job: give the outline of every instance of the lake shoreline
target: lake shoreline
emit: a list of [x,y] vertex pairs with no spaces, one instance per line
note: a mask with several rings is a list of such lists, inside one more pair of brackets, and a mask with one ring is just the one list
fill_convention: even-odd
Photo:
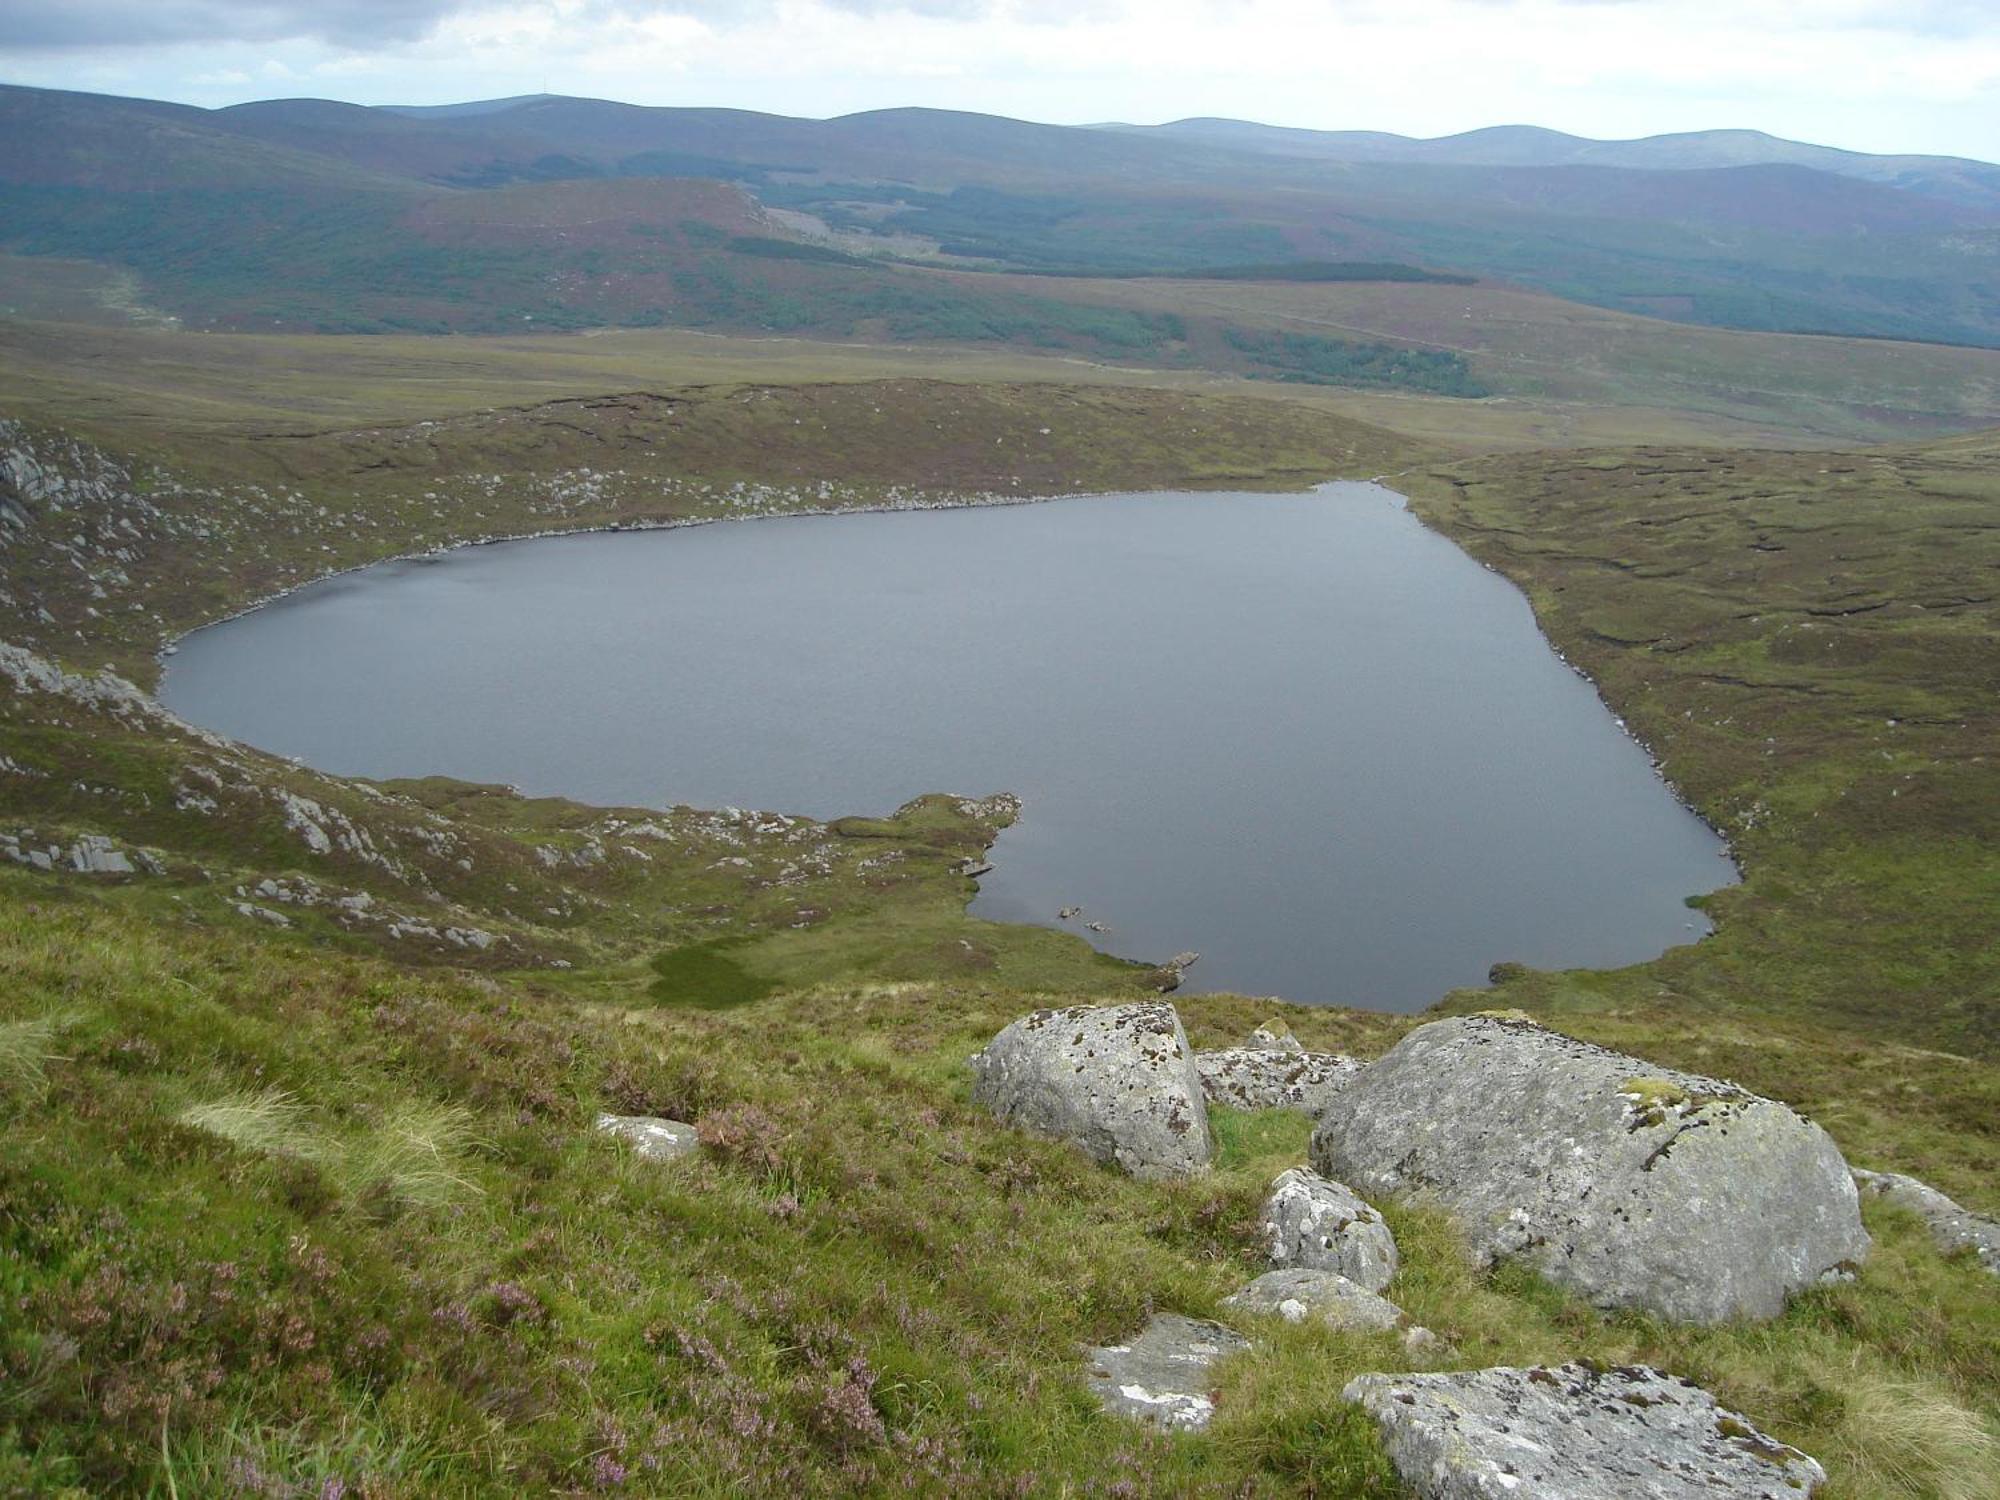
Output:
[[[1154,491],[1028,496],[975,494],[491,533],[378,561],[432,563],[513,542],[707,527],[717,520],[1023,510],[1064,498],[1102,504],[1042,523],[798,532],[775,544],[708,543],[692,552],[597,546],[558,561],[484,563],[425,584],[426,569],[405,569],[364,603],[345,590],[223,656],[174,664],[176,713],[362,779],[437,775],[520,784],[581,805],[803,807],[815,822],[905,802],[914,786],[1003,785],[1033,801],[1039,836],[1029,850],[1004,837],[969,903],[974,915],[1049,927],[1056,907],[1084,902],[1118,931],[1101,950],[1141,963],[1151,954],[1203,948],[1219,958],[1196,983],[1402,1007],[1484,979],[1492,962],[1614,967],[1698,938],[1710,926],[1676,894],[1665,917],[1662,893],[1720,888],[1741,878],[1730,847],[1662,775],[1657,759],[1545,633],[1518,587],[1418,517],[1405,496],[1374,479],[1277,493]],[[1413,999],[1432,958],[1401,979],[1356,961],[1285,978],[1308,942],[1262,929],[1297,901],[1271,891],[1246,907],[1248,885],[1286,877],[1237,864],[1268,845],[1348,924],[1381,930],[1437,926],[1456,967]],[[1130,736],[1172,747],[1174,791],[1142,778],[1131,794],[1194,812],[1212,855],[1173,875],[1166,858],[1112,876],[1152,817],[1137,803],[1093,834],[1111,806],[1079,791]],[[1438,727],[1404,753],[1369,746],[1384,733],[1344,675],[1384,651],[1372,689]],[[1270,765],[1247,785],[1201,770],[1210,737],[1259,721],[1291,725],[1258,743]],[[1090,743],[1019,746],[1011,720],[1054,691],[1057,711],[1091,714]],[[1458,824],[1437,824],[1437,787],[1418,794],[1406,827],[1382,825],[1368,778],[1456,784]],[[1409,885],[1374,892],[1339,846],[1352,822]],[[882,698],[862,739],[838,699],[912,672],[937,674]],[[1499,900],[1464,887],[1467,855],[1527,883]],[[1052,874],[1038,862],[1105,841],[1099,876]],[[1675,836],[1641,809],[1658,791],[1699,833]],[[1610,769],[1607,728],[1640,753],[1645,776]],[[1590,691],[1550,698],[1542,651]],[[1336,740],[1354,786],[1307,769]],[[1262,826],[1311,783],[1296,830]],[[765,744],[812,745],[809,760],[775,768]],[[239,620],[306,591],[302,582],[210,624]],[[1228,590],[1248,588],[1239,605],[1294,615],[1237,623]],[[534,724],[502,711],[518,692],[542,706]],[[271,686],[313,661],[310,693]],[[1315,850],[1298,844],[1315,819],[1335,842]],[[538,682],[535,662],[560,660],[561,680]],[[1171,920],[1154,898],[1171,888],[1183,916]],[[1547,915],[1511,911],[1542,890]],[[1658,930],[1651,944],[1619,936],[1637,924]],[[1186,692],[1193,718],[1161,708]],[[1030,900],[1022,881],[1054,881]],[[1659,863],[1695,860],[1678,878]],[[1247,921],[1233,946],[1216,934]]]

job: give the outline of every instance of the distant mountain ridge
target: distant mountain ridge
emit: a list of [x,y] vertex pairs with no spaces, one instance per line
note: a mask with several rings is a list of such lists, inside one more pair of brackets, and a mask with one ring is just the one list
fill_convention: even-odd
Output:
[[1905,154],[1872,154],[1795,141],[1748,129],[1723,129],[1604,140],[1524,124],[1488,127],[1434,139],[1366,131],[1317,131],[1220,118],[1188,118],[1153,127],[1122,125],[1100,127],[1130,134],[1225,144],[1241,149],[1342,161],[1407,162],[1447,165],[1546,167],[1586,165],[1659,170],[1694,170],[1753,165],[1799,166],[1983,207],[2000,206],[2000,165],[1971,158]]
[[[1076,339],[1075,317],[1000,307],[966,275],[1026,271],[1049,277],[1169,276],[1344,263],[1503,280],[1582,302],[1714,326],[2000,345],[2000,165],[1940,157],[1871,156],[1735,130],[1606,142],[1514,125],[1426,141],[1375,132],[1316,132],[1219,119],[1072,128],[936,108],[881,109],[821,120],[716,108],[656,107],[544,94],[434,106],[367,107],[316,98],[267,100],[220,109],[0,86],[0,251],[98,261],[140,274],[192,325],[492,328],[633,319],[855,335]],[[443,195],[595,183],[602,187],[535,198],[539,239],[497,247],[439,226],[485,221],[432,202]],[[768,215],[755,234],[706,222],[723,199],[643,188],[664,178],[729,183]],[[1088,338],[1135,349],[1180,341],[1091,311]],[[562,235],[562,204],[585,205],[620,234]],[[336,315],[336,291],[359,300],[351,320]]]

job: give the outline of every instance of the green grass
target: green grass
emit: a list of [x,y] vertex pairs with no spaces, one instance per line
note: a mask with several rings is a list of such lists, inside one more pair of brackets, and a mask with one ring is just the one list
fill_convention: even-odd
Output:
[[665,1005],[721,1010],[764,999],[776,989],[775,981],[757,975],[732,956],[731,950],[738,946],[738,940],[720,939],[668,950],[651,961],[654,977],[648,993]]
[[[1353,1373],[1410,1366],[1395,1335],[1351,1336],[1245,1320],[1259,1346],[1223,1371],[1221,1416],[1201,1440],[1157,1438],[1095,1414],[1080,1387],[1078,1345],[1126,1334],[1154,1307],[1205,1315],[1260,1267],[1255,1212],[1269,1178],[1304,1154],[1301,1116],[1218,1111],[1219,1170],[1192,1184],[1140,1184],[997,1124],[969,1105],[965,1055],[1038,996],[956,980],[793,989],[731,1010],[594,1005],[528,981],[494,987],[210,928],[154,924],[118,890],[49,899],[50,883],[0,871],[0,976],[10,1009],[44,1011],[58,994],[81,1015],[44,1098],[0,1111],[0,1219],[12,1316],[0,1332],[0,1477],[27,1493],[100,1492],[253,1492],[256,1484],[397,1494],[587,1490],[618,1469],[638,1493],[840,1494],[883,1485],[1089,1490],[1125,1478],[1147,1493],[1397,1494],[1369,1424],[1330,1398]],[[1388,1294],[1449,1342],[1429,1363],[1449,1368],[1576,1357],[1654,1361],[1702,1381],[1766,1428],[1827,1460],[1846,1497],[1972,1494],[1993,1477],[1989,1425],[2000,1362],[1990,1291],[1974,1269],[1944,1263],[1909,1216],[1870,1207],[1878,1248],[1857,1284],[1811,1293],[1774,1324],[1699,1331],[1595,1312],[1512,1269],[1475,1273],[1448,1221],[1420,1205],[1387,1205],[1405,1261]],[[697,1120],[703,1154],[667,1168],[639,1162],[589,1126],[599,1109]],[[1285,1008],[1307,1044],[1380,1046],[1400,1022]],[[1234,1037],[1271,1013],[1272,1002],[1193,996],[1182,1007],[1198,1039]],[[371,1141],[417,1139],[395,1169],[446,1162],[444,1191],[383,1194]]]

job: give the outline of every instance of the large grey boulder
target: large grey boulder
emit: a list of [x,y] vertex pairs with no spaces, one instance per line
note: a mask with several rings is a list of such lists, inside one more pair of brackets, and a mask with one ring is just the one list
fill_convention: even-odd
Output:
[[1479,1263],[1520,1254],[1547,1278],[1602,1307],[1636,1307],[1675,1319],[1703,1322],[1776,1316],[1790,1295],[1862,1260],[1870,1247],[1847,1166],[1828,1135],[1793,1110],[1716,1079],[1669,1071],[1509,1017],[1475,1016],[1432,1023],[1415,1030],[1335,1097],[1312,1136],[1312,1162],[1368,1195],[1423,1190],[1456,1216]]
[[1336,1272],[1298,1268],[1269,1271],[1222,1301],[1224,1306],[1275,1317],[1294,1323],[1313,1321],[1340,1331],[1386,1331],[1400,1326],[1405,1315],[1398,1306]]
[[1317,1116],[1336,1091],[1365,1066],[1358,1060],[1338,1054],[1308,1052],[1279,1020],[1259,1026],[1243,1046],[1196,1053],[1196,1063],[1207,1099],[1213,1103],[1246,1110],[1288,1108]]
[[1407,1486],[1425,1500],[1804,1500],[1826,1479],[1815,1460],[1767,1437],[1692,1383],[1643,1366],[1603,1370],[1572,1364],[1553,1368],[1498,1368],[1458,1373],[1359,1376],[1346,1386],[1343,1398],[1361,1404],[1378,1422],[1388,1454]]
[[1143,1178],[1170,1178],[1204,1171],[1213,1160],[1214,1146],[1200,1083],[1177,1011],[1162,1001],[1119,1006],[1038,1011],[1009,1025],[969,1061],[975,1076],[972,1099],[1008,1122],[1036,1133],[1073,1142],[1096,1159]]
[[1860,1192],[1917,1214],[1925,1221],[1941,1251],[1948,1255],[1968,1249],[1978,1265],[1991,1274],[2000,1275],[2000,1221],[1970,1212],[1948,1196],[1920,1180],[1905,1175],[1854,1169],[1852,1175]]
[[1389,1285],[1400,1263],[1392,1233],[1379,1214],[1342,1183],[1330,1181],[1307,1168],[1293,1168],[1277,1176],[1263,1208],[1261,1222],[1269,1244],[1272,1264],[1279,1269],[1296,1268],[1335,1272],[1373,1293]]
[[1125,1343],[1087,1349],[1088,1381],[1103,1410],[1173,1430],[1194,1430],[1206,1426],[1215,1412],[1211,1367],[1219,1360],[1249,1348],[1249,1340],[1222,1325],[1173,1314],[1157,1314],[1137,1336]]

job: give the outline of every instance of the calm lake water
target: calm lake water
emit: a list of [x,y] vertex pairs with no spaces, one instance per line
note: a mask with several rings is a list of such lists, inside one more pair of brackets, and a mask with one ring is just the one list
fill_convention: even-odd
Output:
[[1735,878],[1720,841],[1674,799],[1587,684],[1553,654],[1516,589],[1422,526],[1379,486],[1336,483],[1304,495],[1123,495],[1002,508],[801,518],[497,544],[336,578],[187,640],[164,679],[164,701],[194,722],[337,773],[387,777],[440,773],[600,803],[753,807],[820,816],[886,812],[922,791],[1019,793],[1027,811],[996,847],[973,911],[989,918],[1050,924],[1067,904],[1110,926],[1099,946],[1150,961],[1199,949],[1188,986],[1391,1009],[1416,1009],[1505,959],[1552,967],[1641,961],[1707,930],[1683,899]]

